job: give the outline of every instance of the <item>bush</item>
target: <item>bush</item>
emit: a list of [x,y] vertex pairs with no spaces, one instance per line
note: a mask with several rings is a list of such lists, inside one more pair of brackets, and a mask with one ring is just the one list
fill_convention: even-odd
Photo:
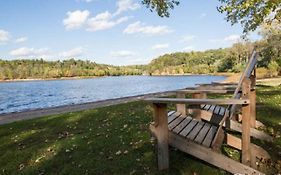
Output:
[[271,61],[268,66],[268,72],[270,77],[273,77],[278,76],[279,70],[279,66],[277,62],[275,61]]

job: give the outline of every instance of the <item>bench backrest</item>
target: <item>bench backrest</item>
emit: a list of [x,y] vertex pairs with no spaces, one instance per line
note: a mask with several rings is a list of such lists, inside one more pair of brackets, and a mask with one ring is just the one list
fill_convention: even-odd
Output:
[[[240,79],[234,93],[232,98],[237,99],[239,99],[241,96],[241,91],[242,85],[244,78],[250,78],[254,69],[255,69],[256,63],[257,63],[258,53],[254,50],[251,55],[250,59],[248,61],[244,70],[241,75]],[[231,105],[227,108],[230,110],[230,118],[232,118],[234,113],[235,113],[236,109],[236,105]]]

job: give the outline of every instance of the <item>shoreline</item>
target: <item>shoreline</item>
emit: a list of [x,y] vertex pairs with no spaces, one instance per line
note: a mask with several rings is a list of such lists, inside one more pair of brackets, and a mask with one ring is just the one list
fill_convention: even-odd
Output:
[[86,110],[99,108],[113,105],[122,104],[126,103],[139,101],[145,99],[145,98],[158,97],[173,95],[174,94],[176,90],[172,90],[174,91],[168,91],[153,93],[144,94],[140,95],[124,97],[119,98],[109,99],[92,102],[83,103],[77,104],[64,105],[60,106],[44,108],[33,109],[17,112],[8,113],[0,114],[0,125],[6,124],[18,121],[27,120],[46,116],[53,115],[62,114],[70,112],[74,112]]
[[14,79],[4,80],[0,80],[0,83],[19,82],[25,82],[40,81],[46,81],[61,80],[73,80],[86,79],[99,78],[106,77],[104,76],[84,76],[86,77],[80,76],[76,76],[78,77],[69,77],[53,78],[35,78],[19,79]]
[[[0,83],[6,83],[21,82],[25,82],[42,81],[47,81],[64,80],[72,80],[89,79],[97,78],[110,77],[108,76],[78,76],[74,77],[70,77],[52,78],[36,78],[18,79],[0,80]],[[176,74],[158,75],[122,75],[116,76],[114,77],[125,76],[193,76],[200,75],[205,76],[203,75],[214,76],[223,76],[228,77],[232,75],[232,73],[217,73],[213,74]]]

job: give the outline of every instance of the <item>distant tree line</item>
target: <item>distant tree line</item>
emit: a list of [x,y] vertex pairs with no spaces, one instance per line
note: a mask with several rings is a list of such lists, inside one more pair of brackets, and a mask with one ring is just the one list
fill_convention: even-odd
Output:
[[42,59],[29,60],[25,59],[19,59],[17,60],[9,60],[11,61],[4,60],[0,60],[0,79],[3,80],[20,79],[37,78],[41,78],[45,79],[50,78],[73,77],[82,76],[80,77],[95,76],[109,76],[130,75],[138,75],[142,74],[144,66],[140,65],[132,66],[114,66],[102,64],[98,64],[93,62],[88,61],[76,60],[73,59],[61,61],[46,61]]
[[153,60],[147,65],[120,66],[116,66],[94,63],[96,62],[77,60],[73,59],[60,61],[46,61],[42,59],[29,60],[25,59],[11,60],[0,60],[0,80],[39,78],[45,79],[50,78],[72,77],[107,76],[134,75],[148,74],[153,75],[161,75],[184,74],[190,73],[195,74],[205,74],[221,72],[240,72],[244,67],[254,47],[259,51],[260,55],[258,63],[258,75],[265,76],[267,77],[281,75],[281,29],[280,25],[264,25],[260,33],[263,39],[255,42],[247,42],[247,41],[236,43],[230,48],[210,50],[199,52],[181,52],[163,55]]

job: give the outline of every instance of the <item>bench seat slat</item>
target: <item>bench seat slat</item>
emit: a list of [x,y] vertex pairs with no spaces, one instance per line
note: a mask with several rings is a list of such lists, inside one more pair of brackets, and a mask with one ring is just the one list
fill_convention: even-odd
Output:
[[173,131],[174,133],[179,134],[179,132],[181,132],[192,120],[192,118],[191,117],[187,117],[177,126],[173,129]]

